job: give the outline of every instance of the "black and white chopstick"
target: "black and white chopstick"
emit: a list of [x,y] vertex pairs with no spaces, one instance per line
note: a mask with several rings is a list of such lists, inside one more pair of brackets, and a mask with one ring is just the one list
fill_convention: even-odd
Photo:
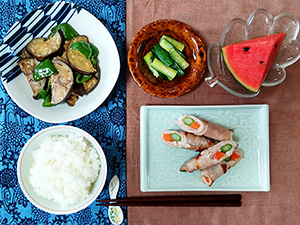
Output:
[[168,196],[146,197],[129,197],[121,199],[96,200],[97,206],[161,206],[168,207],[166,206],[181,207],[240,207],[242,204],[241,200],[242,196],[239,194],[233,194],[229,195],[205,195],[173,196]]

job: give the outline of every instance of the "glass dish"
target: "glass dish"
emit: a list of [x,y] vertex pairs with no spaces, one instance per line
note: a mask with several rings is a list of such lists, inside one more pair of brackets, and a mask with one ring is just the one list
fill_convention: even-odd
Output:
[[217,84],[230,93],[238,97],[249,98],[257,96],[260,91],[256,93],[250,92],[236,81],[231,74],[224,63],[221,51],[222,47],[230,44],[260,36],[270,35],[275,33],[286,32],[286,34],[276,58],[262,86],[274,86],[279,84],[284,81],[286,74],[285,68],[296,62],[300,57],[300,44],[296,39],[299,32],[299,22],[292,14],[284,13],[274,17],[266,9],[256,9],[249,17],[246,22],[240,18],[233,19],[226,27],[222,35],[221,43],[214,43],[209,46],[207,54],[207,60],[210,76],[206,77],[205,80],[210,87],[214,87]]

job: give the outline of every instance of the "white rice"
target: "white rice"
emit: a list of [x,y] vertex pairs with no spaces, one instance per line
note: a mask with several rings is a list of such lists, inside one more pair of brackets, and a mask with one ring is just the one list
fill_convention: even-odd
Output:
[[29,180],[34,189],[37,194],[54,202],[59,204],[64,207],[75,204],[83,200],[89,195],[92,183],[97,179],[101,166],[99,156],[96,150],[87,139],[80,135],[75,134],[71,134],[67,136],[49,136],[41,143],[40,148],[33,152],[34,163],[30,169],[30,175]]

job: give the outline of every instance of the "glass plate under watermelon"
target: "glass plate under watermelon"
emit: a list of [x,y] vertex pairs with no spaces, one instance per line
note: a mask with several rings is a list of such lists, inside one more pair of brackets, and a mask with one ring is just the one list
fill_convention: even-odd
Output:
[[284,81],[286,74],[285,68],[296,62],[300,57],[300,44],[296,39],[299,32],[299,22],[293,15],[286,13],[273,17],[266,9],[256,9],[249,17],[246,22],[239,18],[233,19],[227,26],[224,31],[221,39],[221,43],[215,43],[209,46],[207,54],[207,58],[208,68],[210,72],[210,76],[206,77],[205,80],[210,87],[213,87],[217,84],[233,95],[245,98],[249,98],[257,96],[260,91],[254,93],[248,90],[236,81],[227,68],[223,60],[221,49],[224,46],[245,40],[260,36],[270,35],[275,33],[286,32],[285,37],[281,45],[280,49],[271,69],[262,86],[274,86],[279,84]]

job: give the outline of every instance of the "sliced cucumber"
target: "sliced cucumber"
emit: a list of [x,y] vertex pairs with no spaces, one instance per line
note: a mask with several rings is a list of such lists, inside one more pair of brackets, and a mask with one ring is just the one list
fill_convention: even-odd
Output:
[[182,43],[174,39],[173,38],[166,35],[164,35],[161,37],[165,39],[178,49],[179,51],[183,51],[183,50],[185,47],[186,46]]
[[153,57],[153,55],[151,51],[147,53],[143,58],[147,65],[149,69],[153,74],[154,76],[158,78],[159,76],[160,78],[160,76],[157,70],[154,69],[151,65]]
[[175,77],[177,75],[177,71],[173,69],[170,67],[166,67],[159,59],[155,58],[151,64],[152,67],[159,72],[160,72],[165,75],[166,75],[169,80],[172,81]]
[[181,76],[185,75],[184,74],[184,72],[179,65],[175,62],[170,66],[170,67],[178,71],[178,75]]
[[159,45],[168,52],[173,48],[175,48],[174,45],[173,45],[168,41],[164,38],[161,38],[159,42]]
[[194,121],[193,119],[189,117],[185,117],[184,119],[183,117],[183,123],[189,126],[191,126]]
[[172,63],[173,65],[173,61],[170,57],[170,56],[167,51],[166,51],[161,47],[160,46],[158,42],[157,44],[155,44],[151,51],[152,51],[155,56],[167,67],[171,65]]
[[178,52],[178,54],[182,55],[180,56],[183,57],[185,60],[186,58],[186,56],[173,45],[168,41],[164,38],[161,38],[159,42],[160,46],[168,52],[173,48]]
[[172,139],[172,140],[177,141],[181,141],[181,136],[176,133],[171,133],[170,135]]
[[189,63],[174,49],[171,49],[169,53],[172,59],[184,70],[188,67],[189,67]]

